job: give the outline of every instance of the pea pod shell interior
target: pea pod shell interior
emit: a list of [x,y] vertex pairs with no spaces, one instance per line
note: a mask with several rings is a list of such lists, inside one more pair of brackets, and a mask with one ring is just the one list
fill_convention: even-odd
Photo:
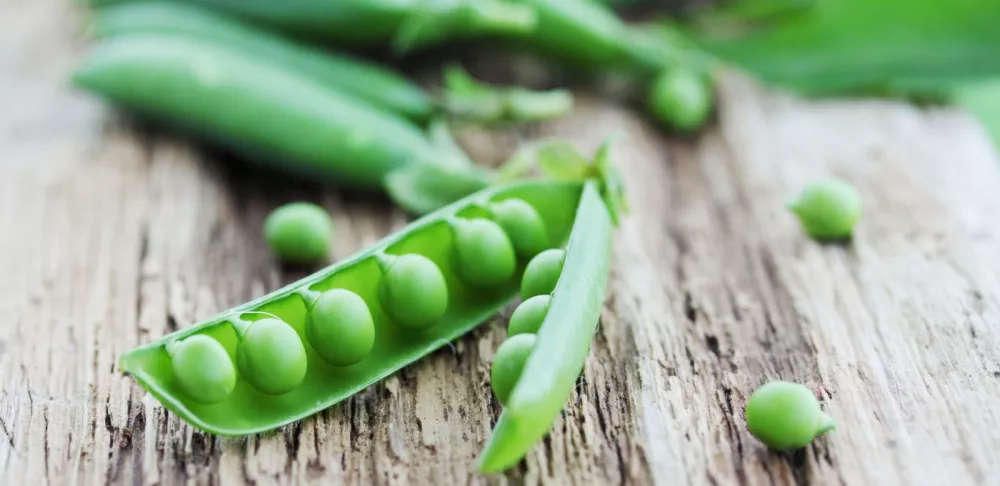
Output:
[[[518,293],[518,284],[526,261],[519,261],[517,272],[510,282],[492,289],[475,289],[461,282],[454,271],[450,229],[446,220],[453,216],[486,217],[485,203],[516,197],[530,203],[542,216],[554,245],[567,241],[583,187],[581,182],[530,181],[489,188],[427,215],[370,248],[277,291],[128,352],[120,359],[120,368],[131,376],[170,410],[199,429],[221,435],[244,435],[270,430],[316,413],[343,400],[462,335],[489,318]],[[367,302],[375,322],[376,342],[368,356],[354,366],[338,367],[328,365],[306,344],[308,369],[304,382],[288,393],[272,396],[257,391],[240,376],[232,394],[223,401],[207,405],[196,402],[184,394],[173,379],[170,360],[166,347],[169,343],[196,334],[205,334],[218,340],[234,358],[237,347],[237,335],[227,320],[254,311],[270,313],[289,323],[305,342],[306,307],[297,293],[304,289],[321,291],[334,288],[344,288],[355,292]],[[389,254],[419,253],[434,261],[445,275],[449,290],[449,307],[442,320],[428,329],[417,332],[405,330],[391,323],[379,302],[378,293],[381,271],[376,255],[383,251]]]

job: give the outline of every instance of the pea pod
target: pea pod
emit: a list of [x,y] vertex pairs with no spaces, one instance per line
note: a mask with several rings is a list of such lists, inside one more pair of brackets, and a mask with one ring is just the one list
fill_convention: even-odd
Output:
[[[480,457],[479,468],[486,473],[500,471],[515,465],[547,432],[567,401],[583,368],[600,315],[608,276],[613,225],[611,214],[594,181],[587,181],[583,189],[562,267],[552,267],[559,275],[544,317],[536,334],[517,331],[501,348],[494,363],[494,389],[504,408],[493,432]],[[532,305],[530,300],[521,305]]]
[[[460,336],[487,319],[518,293],[518,285],[527,261],[519,256],[512,272],[505,266],[477,267],[477,262],[495,251],[509,257],[515,254],[511,243],[495,232],[502,227],[491,219],[491,206],[515,199],[527,204],[543,223],[550,247],[558,246],[570,238],[567,266],[573,274],[565,278],[604,276],[608,261],[599,255],[606,244],[607,209],[594,209],[595,182],[535,180],[491,187],[423,217],[370,248],[277,291],[125,353],[119,366],[170,410],[199,429],[221,435],[245,435],[269,430],[308,416],[341,401]],[[584,305],[582,319],[589,320],[601,297],[596,289],[577,289],[571,280],[560,280],[549,316],[564,316],[569,297],[599,298]],[[557,354],[570,360],[559,366],[556,395],[560,394],[574,365],[587,352],[578,346],[584,338],[564,335],[572,345]],[[546,322],[538,336],[546,344],[558,333],[571,330],[561,320],[557,323]],[[534,396],[523,379],[515,390],[512,406]],[[582,267],[581,257],[598,258],[593,269]],[[544,412],[552,410],[559,396],[546,398]],[[462,229],[472,221],[478,225]],[[586,243],[579,238],[596,238]]]
[[321,50],[293,41],[230,16],[194,5],[156,0],[144,0],[118,5],[110,5],[95,10],[88,31],[100,38],[114,38],[136,34],[167,34],[206,40],[226,45],[308,77],[330,88],[348,94],[373,106],[423,124],[433,117],[444,116],[485,123],[533,121],[560,116],[571,108],[572,100],[570,93],[565,90],[538,92],[517,88],[503,88],[475,82],[456,67],[449,68],[446,78],[450,80],[464,75],[462,84],[448,83],[440,101],[429,96],[421,87],[393,69],[343,53]]
[[626,53],[626,46],[623,41],[627,38],[627,26],[607,7],[591,0],[515,0],[520,4],[529,6],[536,11],[538,27],[519,36],[522,40],[548,54],[576,64],[588,67],[606,67],[622,62]]
[[370,107],[352,97],[327,88],[318,81],[238,50],[208,40],[161,34],[135,34],[100,43],[73,75],[77,84],[112,101],[141,113],[176,124],[218,142],[263,155],[259,160],[303,175],[364,189],[381,188],[392,171],[413,166],[449,165],[459,167],[464,177],[463,196],[488,185],[489,177],[466,162],[456,161],[456,154],[433,143],[420,128],[405,120]]
[[95,9],[88,31],[100,38],[111,38],[125,35],[151,33],[172,34],[209,40],[230,46],[309,76],[322,84],[345,92],[380,108],[420,121],[429,120],[434,110],[434,103],[420,87],[399,73],[389,68],[345,54],[318,50],[290,40],[226,15],[192,4],[150,0],[111,5]]
[[[373,46],[395,39],[401,47],[414,48],[438,43],[446,39],[475,37],[493,34],[510,34],[532,30],[535,26],[535,18],[531,10],[499,0],[428,1],[424,0],[251,0],[177,0],[198,4],[245,18],[259,24],[279,29],[298,36],[327,39],[342,44],[357,46]],[[121,3],[129,0],[90,0],[93,5]]]

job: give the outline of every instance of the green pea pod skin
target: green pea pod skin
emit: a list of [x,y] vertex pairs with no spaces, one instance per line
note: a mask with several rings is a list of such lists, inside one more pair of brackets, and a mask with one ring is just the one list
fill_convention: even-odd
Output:
[[565,265],[552,296],[548,311],[536,336],[536,343],[524,366],[521,376],[512,390],[491,437],[480,457],[479,469],[486,473],[501,471],[515,465],[547,432],[569,398],[585,363],[602,308],[609,269],[613,225],[609,212],[594,181],[587,181],[584,187],[566,251]]
[[605,6],[589,0],[516,0],[517,3],[531,6],[537,11],[538,27],[522,37],[531,45],[565,60],[590,68],[612,65],[622,61],[625,47],[622,43],[626,36],[626,26],[616,15]]
[[[451,39],[496,34],[517,34],[532,31],[536,25],[534,11],[500,0],[226,0],[179,0],[238,16],[258,24],[272,27],[297,36],[330,41],[341,44],[359,47],[371,47],[392,43],[398,51],[432,46]],[[401,31],[414,30],[406,27],[416,22],[426,25],[410,39],[403,42],[397,38]],[[89,0],[95,5],[122,3],[130,0]]]
[[[200,5],[217,11],[226,12],[245,18],[255,23],[280,29],[300,36],[329,38],[352,44],[369,44],[391,36],[404,16],[418,5],[420,0],[179,0],[187,3]],[[90,0],[92,5],[126,4],[130,0]]]
[[419,121],[426,121],[433,113],[433,103],[423,90],[404,76],[388,68],[344,54],[318,50],[292,41],[229,16],[194,5],[164,1],[150,0],[107,6],[96,10],[90,25],[89,32],[101,38],[107,38],[133,34],[158,33],[192,37],[222,43],[311,77],[322,84],[354,96],[382,109]]
[[[485,321],[516,296],[526,260],[519,258],[514,279],[490,289],[477,289],[462,281],[454,267],[453,231],[447,222],[456,217],[487,217],[490,204],[513,198],[524,200],[539,213],[555,246],[565,243],[573,227],[574,216],[585,184],[579,181],[558,182],[535,180],[490,187],[417,220],[399,232],[384,239],[370,248],[277,291],[129,351],[120,358],[120,369],[131,376],[171,411],[197,428],[214,434],[231,436],[257,433],[273,429],[314,414],[343,400],[450,342]],[[307,371],[303,383],[286,393],[272,396],[256,389],[242,376],[238,377],[232,392],[219,401],[209,404],[201,403],[185,394],[174,378],[168,345],[195,335],[205,335],[221,342],[235,363],[239,341],[232,320],[253,313],[277,317],[292,326],[306,345]],[[361,361],[349,366],[334,366],[327,363],[308,345],[306,304],[318,293],[337,288],[349,290],[364,299],[370,309],[375,328],[374,345]],[[441,320],[426,328],[408,329],[392,321],[380,300],[379,291],[384,270],[381,262],[393,255],[418,254],[433,260],[444,275],[448,290],[448,308]],[[589,202],[587,212],[600,220],[596,224],[605,224],[606,217],[594,212]],[[559,314],[567,304],[563,301],[557,308]]]
[[434,162],[438,155],[420,129],[405,120],[371,108],[349,96],[336,93],[308,78],[286,70],[282,67],[212,42],[161,34],[148,34],[112,39],[99,44],[72,77],[77,85],[142,114],[182,126],[213,140],[242,145],[282,160],[276,164],[302,174],[360,188],[373,189],[381,187],[384,177],[393,170],[414,162]]

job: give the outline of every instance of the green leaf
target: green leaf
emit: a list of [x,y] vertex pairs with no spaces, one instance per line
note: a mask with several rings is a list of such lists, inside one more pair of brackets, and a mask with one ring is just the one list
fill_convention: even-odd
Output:
[[1000,78],[987,81],[968,84],[957,88],[954,94],[954,99],[957,104],[967,109],[976,115],[997,146],[1000,147]]
[[[783,10],[770,8],[782,0],[747,0],[742,8],[750,12],[744,15],[746,22],[768,20],[772,25],[719,34],[703,29],[694,33],[704,48],[723,58],[747,68],[765,82],[782,85],[807,94],[828,94],[859,91],[902,92],[918,90],[935,90],[976,79],[1000,75],[1000,2],[989,0],[821,0],[812,8],[789,15]],[[781,13],[770,17],[759,14],[770,10]]]

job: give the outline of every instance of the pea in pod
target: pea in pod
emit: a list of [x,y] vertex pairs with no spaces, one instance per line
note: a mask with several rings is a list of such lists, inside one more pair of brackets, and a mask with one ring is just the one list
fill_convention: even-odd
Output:
[[[547,432],[569,398],[585,363],[602,308],[610,264],[613,221],[595,181],[585,182],[562,265],[545,265],[545,273],[556,273],[556,282],[539,328],[535,333],[520,330],[509,338],[497,352],[491,377],[495,393],[505,407],[479,459],[479,470],[487,473],[500,471],[515,465]],[[538,305],[529,299],[520,306]],[[543,253],[534,258],[543,258]]]
[[[119,366],[170,410],[201,430],[221,435],[245,435],[273,429],[316,413],[347,398],[462,335],[491,316],[516,295],[528,258],[516,257],[513,242],[523,238],[516,229],[510,232],[493,220],[491,207],[518,200],[530,207],[544,227],[549,247],[559,246],[569,238],[567,272],[557,288],[547,320],[537,336],[547,345],[560,333],[566,333],[555,350],[562,360],[557,373],[541,373],[538,379],[553,380],[553,393],[540,400],[532,383],[520,379],[512,394],[512,407],[523,403],[544,405],[529,422],[522,423],[518,407],[502,422],[531,427],[531,435],[557,407],[573,370],[586,354],[582,334],[592,334],[591,314],[601,306],[599,288],[578,288],[574,280],[597,282],[607,273],[607,259],[602,254],[610,224],[608,213],[596,192],[598,182],[537,180],[490,187],[417,220],[372,247],[286,287],[130,351],[121,357]],[[498,255],[505,261],[515,255],[513,270],[507,265],[477,265]],[[577,310],[567,309],[569,298],[591,299]],[[537,359],[529,359],[527,367],[538,368]],[[505,425],[498,433],[500,438],[509,436]],[[505,448],[504,458],[514,454],[514,449]],[[521,451],[525,444],[510,445]]]

